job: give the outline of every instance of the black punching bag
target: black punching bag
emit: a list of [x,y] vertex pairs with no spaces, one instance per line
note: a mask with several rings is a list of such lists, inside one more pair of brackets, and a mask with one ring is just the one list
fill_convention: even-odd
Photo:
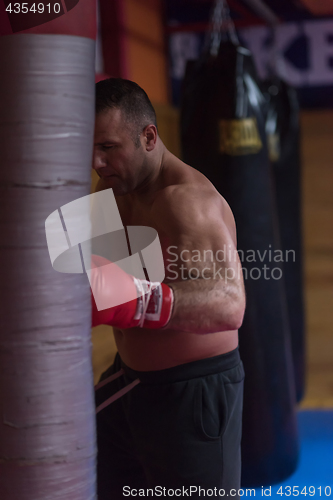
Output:
[[285,257],[283,265],[286,288],[287,305],[290,328],[297,401],[302,399],[304,392],[305,353],[304,322],[303,282],[302,271],[301,194],[300,145],[299,109],[296,90],[280,79],[275,77],[263,84],[264,94],[268,102],[266,129],[268,141],[269,156],[272,164],[276,196],[282,250]]
[[263,96],[258,87],[251,55],[247,49],[227,41],[220,44],[218,52],[214,56],[208,48],[199,61],[188,64],[184,82],[181,115],[181,126],[183,157],[184,161],[199,170],[210,179],[230,205],[236,219],[239,250],[243,266],[247,299],[247,306],[243,325],[240,330],[240,350],[245,369],[242,452],[242,487],[251,487],[274,484],[289,476],[295,470],[298,456],[298,443],[295,404],[295,390],[286,302],[281,262],[275,262],[274,257],[279,247],[277,220],[273,194],[273,188],[265,134],[265,119],[262,111]]

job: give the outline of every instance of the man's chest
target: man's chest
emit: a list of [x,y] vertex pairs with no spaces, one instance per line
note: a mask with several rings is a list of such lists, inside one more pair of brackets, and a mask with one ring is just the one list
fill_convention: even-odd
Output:
[[152,208],[150,205],[146,205],[142,203],[133,203],[131,200],[124,196],[116,197],[116,200],[120,215],[124,226],[147,226],[156,228],[156,224],[154,220]]
[[117,204],[124,227],[132,226],[139,227],[149,227],[155,229],[158,235],[165,264],[167,264],[168,248],[174,244],[173,236],[163,223],[163,218],[157,217],[153,206],[147,206],[139,204],[132,204],[129,200],[125,200],[123,196],[121,199],[117,199]]

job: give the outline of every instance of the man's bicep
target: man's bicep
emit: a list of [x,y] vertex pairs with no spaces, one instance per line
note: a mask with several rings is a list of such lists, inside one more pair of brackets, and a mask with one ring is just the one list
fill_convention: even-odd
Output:
[[212,250],[214,262],[224,268],[229,268],[238,272],[239,264],[240,263],[234,236],[231,232],[232,228],[223,220],[213,223],[210,228],[207,240],[210,244]]
[[234,238],[230,231],[230,227],[225,223],[221,213],[221,217],[214,217],[205,220],[200,217],[198,218],[194,217],[190,224],[186,219],[184,223],[181,217],[173,227],[170,219],[168,223],[170,229],[174,228],[176,231],[169,233],[169,240],[173,242],[174,246],[174,250],[178,255],[182,263],[188,263],[187,267],[194,264],[196,268],[205,268],[209,264],[212,270],[218,265],[223,268],[230,267],[234,269],[238,269],[239,260]]
[[178,254],[193,254],[198,260],[198,266],[203,257],[211,257],[212,261],[220,261],[226,265],[231,260],[230,264],[239,259],[236,249],[236,234],[234,218],[228,205],[219,194],[210,190],[204,193],[197,189],[194,192],[191,188],[187,190],[181,189],[174,191],[170,197],[161,197],[157,200],[156,211],[157,223],[162,233],[166,235],[168,240],[177,247]]

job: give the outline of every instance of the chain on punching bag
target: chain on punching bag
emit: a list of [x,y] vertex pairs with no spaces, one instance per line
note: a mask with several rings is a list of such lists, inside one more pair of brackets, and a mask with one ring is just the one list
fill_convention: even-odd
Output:
[[247,306],[243,324],[240,330],[240,348],[246,374],[244,396],[242,452],[242,486],[249,487],[274,484],[287,477],[295,470],[298,456],[298,445],[295,403],[295,391],[285,293],[281,263],[273,260],[279,251],[278,227],[265,132],[265,123],[263,111],[264,99],[256,82],[256,76],[250,52],[236,43],[224,3],[220,0],[215,7],[215,26],[201,58],[196,62],[189,63],[184,82],[181,116],[183,159],[206,175],[229,203],[236,219],[239,251],[243,266],[247,299]]
[[277,77],[273,77],[263,85],[268,102],[266,125],[270,160],[272,164],[275,184],[281,242],[284,256],[288,256],[283,263],[285,279],[288,314],[290,326],[297,401],[302,399],[304,392],[305,350],[302,263],[301,207],[300,165],[299,120],[299,108],[296,90]]

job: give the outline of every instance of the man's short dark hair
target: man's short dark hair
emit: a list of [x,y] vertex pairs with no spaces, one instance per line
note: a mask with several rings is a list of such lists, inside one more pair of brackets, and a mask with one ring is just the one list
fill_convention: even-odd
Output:
[[121,109],[127,122],[133,124],[135,129],[134,133],[135,137],[134,142],[138,144],[138,138],[144,128],[150,124],[154,124],[157,128],[157,124],[155,111],[145,91],[139,85],[132,81],[120,78],[110,78],[96,83],[96,91],[95,112],[98,114],[109,109],[117,108]]

